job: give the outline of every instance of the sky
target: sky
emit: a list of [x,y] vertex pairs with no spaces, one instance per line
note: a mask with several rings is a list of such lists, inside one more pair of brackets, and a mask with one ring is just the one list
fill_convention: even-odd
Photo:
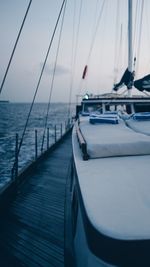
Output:
[[[86,92],[96,94],[111,92],[114,81],[119,81],[127,65],[128,54],[127,49],[127,0],[68,0],[67,2],[58,54],[56,71],[54,79],[51,97],[51,101],[56,102],[68,102],[71,88],[71,101],[74,102],[77,94],[85,94]],[[10,68],[1,94],[0,99],[8,100],[12,102],[31,102],[35,91],[53,31],[62,2],[62,0],[33,0]],[[29,2],[29,0],[0,0],[0,58],[1,62],[0,67],[0,82],[1,84],[18,33]],[[134,51],[133,55],[138,58],[136,65],[137,73],[137,79],[149,73],[150,57],[149,51],[150,43],[150,0],[145,0],[143,8],[143,18],[141,26],[142,33],[139,36],[140,22],[140,12],[142,5],[142,0],[133,0],[133,22],[134,26],[133,35],[133,45]],[[36,102],[47,102],[49,98],[53,76],[54,63],[56,59],[56,54],[61,24],[60,20],[48,58],[36,98]],[[89,65],[86,80],[82,80],[82,75],[85,65]]]

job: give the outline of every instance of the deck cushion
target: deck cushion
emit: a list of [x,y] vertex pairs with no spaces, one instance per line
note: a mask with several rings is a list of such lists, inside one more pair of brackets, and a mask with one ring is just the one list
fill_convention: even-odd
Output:
[[87,144],[87,152],[90,158],[94,158],[109,157],[117,156],[138,155],[143,155],[150,154],[150,137],[145,135],[141,133],[136,132],[125,125],[124,121],[120,121],[119,124],[93,124],[95,125],[90,124],[88,120],[86,119],[82,120],[81,118],[80,123],[80,128],[84,138]]

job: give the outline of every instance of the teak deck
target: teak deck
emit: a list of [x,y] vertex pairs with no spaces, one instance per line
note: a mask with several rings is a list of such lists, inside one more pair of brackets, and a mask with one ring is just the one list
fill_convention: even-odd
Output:
[[71,135],[69,134],[60,144],[44,161],[40,162],[34,171],[29,176],[24,184],[20,186],[15,199],[9,204],[8,208],[4,213],[0,214],[0,267],[17,267],[21,266],[30,267],[35,267],[39,266],[46,267],[55,266],[57,267],[65,265],[65,231],[66,201],[66,187],[70,170],[72,153],[71,144]]

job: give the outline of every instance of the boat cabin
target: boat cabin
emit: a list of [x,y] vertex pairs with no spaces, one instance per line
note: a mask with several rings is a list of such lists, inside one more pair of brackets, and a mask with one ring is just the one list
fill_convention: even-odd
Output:
[[108,111],[112,112],[115,111],[120,111],[125,112],[128,114],[130,114],[140,112],[150,112],[150,98],[146,97],[135,97],[129,98],[125,97],[121,98],[122,97],[116,98],[106,98],[100,97],[102,98],[95,98],[83,99],[81,104],[81,108],[82,114],[83,115],[85,116],[90,114],[92,112],[98,111],[103,114],[104,113]]

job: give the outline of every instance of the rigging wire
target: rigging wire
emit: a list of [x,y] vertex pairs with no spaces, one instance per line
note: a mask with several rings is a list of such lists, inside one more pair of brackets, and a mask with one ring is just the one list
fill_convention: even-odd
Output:
[[[85,80],[88,71],[88,67],[89,66],[85,65],[82,75],[82,77],[79,82],[78,91],[77,96],[78,96],[82,97],[81,96],[80,94],[83,88],[82,89],[83,85],[83,81],[84,81],[84,85],[85,87],[86,78]],[[96,20],[98,8],[99,0],[97,0],[96,3],[95,9],[94,12],[94,20],[93,24],[92,33],[92,35],[95,29]],[[77,101],[78,103],[78,98]]]
[[118,71],[120,66],[119,65],[120,61],[121,63],[121,58],[122,44],[122,25],[121,23],[120,36],[119,45],[118,49],[118,53],[116,55],[116,64],[115,71],[116,69],[114,80],[114,84],[116,84],[118,76]]
[[143,20],[143,14],[144,4],[144,0],[143,0],[141,4],[141,10],[140,19],[139,32],[138,41],[137,54],[138,62],[137,60],[136,71],[136,76],[138,74],[139,68],[140,53],[141,41],[142,32]]
[[[71,109],[71,101],[73,88],[74,78],[75,73],[76,61],[78,46],[79,36],[80,24],[81,20],[82,6],[83,0],[80,0],[79,15],[78,23],[77,28],[76,40],[75,45],[75,52],[73,57],[73,49],[72,51],[72,62],[73,62],[72,66],[71,79],[70,84],[69,99],[68,112],[68,116],[67,114],[68,120],[69,120]],[[73,39],[74,41],[75,32],[74,25],[73,27]],[[75,25],[75,10],[74,12],[74,24]],[[73,44],[72,47],[73,48]]]
[[[45,58],[41,72],[39,77],[35,91],[31,105],[29,111],[26,121],[22,135],[18,146],[17,156],[19,155],[20,151],[23,141],[25,135],[29,120],[31,113],[35,100],[39,87],[42,77],[45,67],[48,57],[53,41],[58,25],[61,15],[64,5],[66,0],[63,0],[61,6],[56,22],[52,36],[50,40],[50,42]],[[14,171],[15,165],[14,163],[13,169]]]
[[94,16],[93,29],[94,32],[95,27],[97,14],[99,9],[99,4],[100,0],[97,0],[96,2]]
[[118,60],[116,63],[116,59],[118,58],[117,54],[118,48],[118,42],[117,44],[118,38],[118,33],[119,35],[118,30],[119,21],[120,7],[120,2],[121,1],[117,0],[117,4],[116,15],[116,29],[115,40],[115,44],[114,59],[114,85],[117,81],[118,67]]
[[133,44],[133,51],[135,51],[136,43],[137,39],[136,41],[137,27],[138,22],[137,24],[138,20],[138,12],[139,0],[137,0],[136,3],[135,19],[134,25],[134,29]]
[[[85,67],[89,67],[88,66],[90,59],[93,49],[96,37],[97,32],[99,27],[100,22],[102,17],[105,4],[105,2],[107,1],[103,0],[100,10],[97,21],[93,24],[95,24],[93,27],[93,32],[90,45],[88,56],[86,62]],[[79,84],[78,96],[79,95],[80,95],[82,87],[81,89],[81,87],[83,79],[82,78]],[[97,0],[95,14],[94,19],[96,16],[97,11],[98,7],[97,9],[98,4],[98,0]],[[86,81],[86,79],[83,80]]]
[[100,21],[102,17],[103,12],[105,3],[105,0],[103,0],[103,1],[100,11],[98,19],[96,25],[95,30],[93,34],[91,43],[88,56],[87,61],[87,66],[90,59],[94,45],[96,36],[100,22]]
[[[146,14],[146,22],[147,28],[146,26],[147,30],[147,45],[150,46],[150,34],[149,30],[150,26],[149,20],[149,16],[148,12],[149,12],[148,6],[146,8],[145,6]],[[147,73],[147,69],[149,72],[150,61],[150,57],[147,61],[146,66],[145,64],[145,69]],[[147,6],[148,4],[146,1]]]
[[78,23],[77,28],[76,42],[75,45],[75,52],[73,66],[73,71],[75,69],[76,61],[77,52],[78,48],[79,34],[80,26],[81,18],[82,6],[83,0],[80,0],[79,15]]
[[[69,95],[69,99],[68,103],[72,102],[71,101],[72,92],[73,82],[73,69],[74,55],[74,51],[75,35],[75,25],[76,9],[76,0],[74,2],[73,18],[73,27],[72,36],[72,40],[71,55],[71,60],[70,64],[71,66],[71,70],[70,85]],[[69,103],[68,108],[67,116],[69,120],[70,105]]]
[[13,50],[10,57],[5,73],[0,87],[0,94],[1,94],[6,78],[11,64],[16,48],[21,34],[23,27],[25,23],[25,21],[27,17],[32,1],[33,0],[30,0],[28,6],[23,20],[18,34],[15,44],[13,48]]
[[55,75],[56,71],[58,57],[60,45],[62,33],[64,22],[64,20],[66,9],[67,0],[65,0],[65,2],[62,18],[62,22],[61,24],[59,36],[57,49],[56,51],[56,55],[54,67],[52,78],[52,80],[51,84],[49,97],[47,111],[46,115],[44,128],[41,147],[41,153],[43,150],[45,136],[47,125],[49,112],[50,110],[51,100],[53,88]]

